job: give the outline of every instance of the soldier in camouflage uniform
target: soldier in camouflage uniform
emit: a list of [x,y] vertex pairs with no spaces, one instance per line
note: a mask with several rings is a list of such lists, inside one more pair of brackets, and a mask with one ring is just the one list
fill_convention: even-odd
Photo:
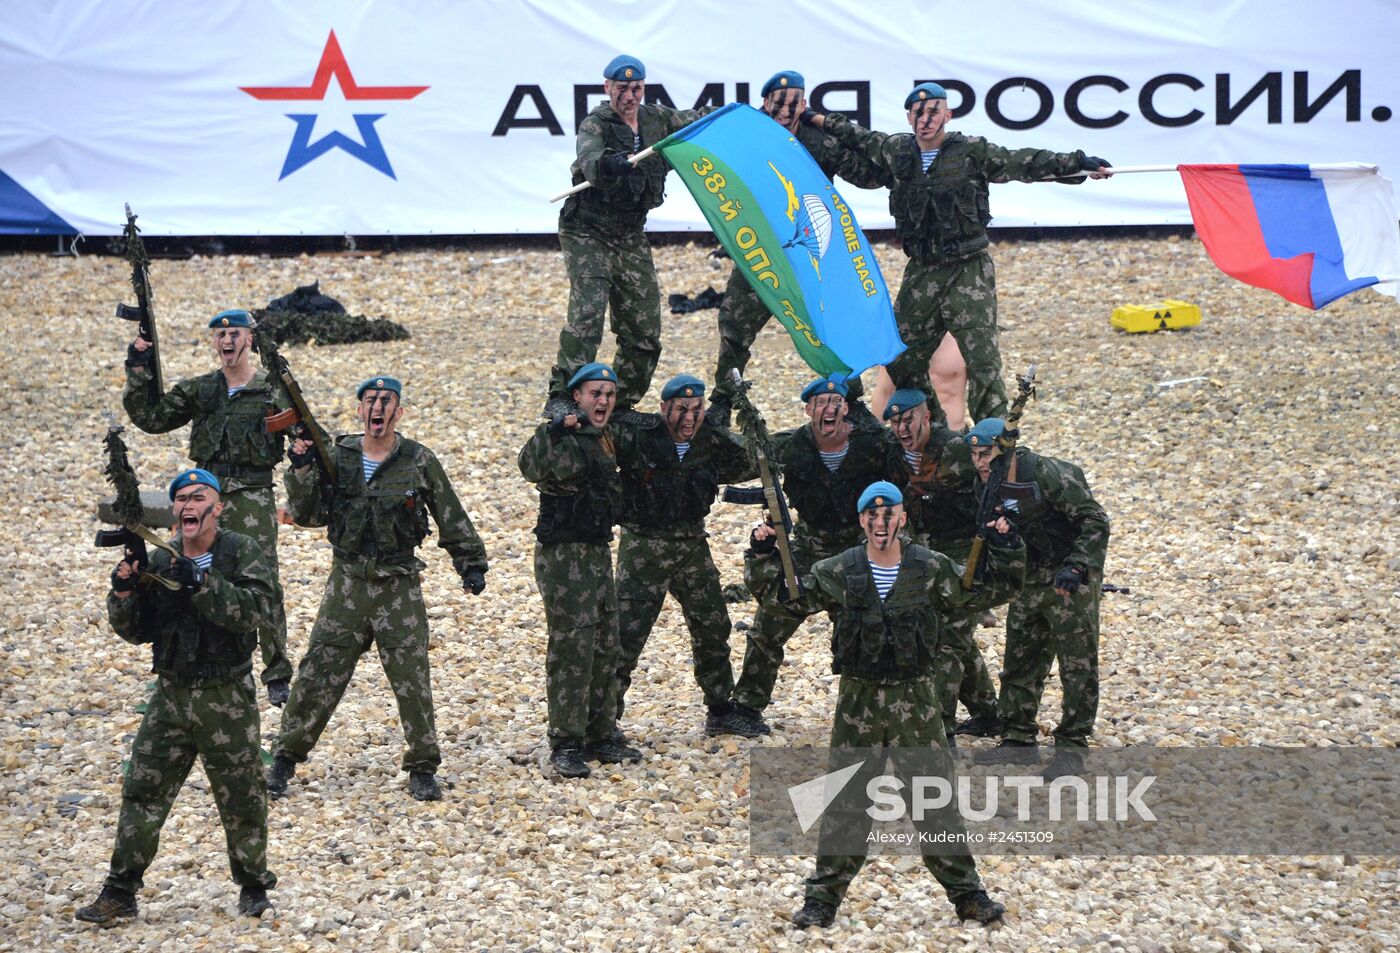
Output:
[[909,260],[895,305],[899,332],[907,347],[887,368],[896,388],[927,389],[930,360],[946,332],[953,334],[968,368],[968,416],[974,420],[1005,413],[1007,407],[997,335],[995,282],[986,227],[991,218],[987,183],[1030,182],[1087,171],[1096,179],[1108,175],[1109,162],[1082,152],[1061,153],[1032,149],[1011,150],[945,129],[949,113],[943,86],[927,82],[912,89],[904,103],[914,133],[893,135],[865,130],[836,113],[813,121],[848,148],[859,148],[891,178],[890,205],[898,237]]
[[336,482],[328,484],[307,440],[293,442],[285,481],[291,515],[298,526],[327,526],[334,557],[323,599],[282,720],[275,760],[268,773],[268,790],[275,795],[285,794],[297,764],[305,761],[327,725],[348,686],[360,657],[374,644],[395,697],[407,744],[401,765],[409,774],[409,794],[421,802],[442,798],[435,775],[442,759],[436,735],[430,676],[428,621],[419,576],[426,566],[414,553],[429,533],[429,513],[438,526],[438,546],[448,551],[465,590],[476,596],[484,590],[487,565],[485,549],[437,457],[428,448],[395,432],[403,413],[401,383],[393,377],[382,375],[363,381],[357,389],[358,415],[366,430],[362,435],[341,435],[331,447]]
[[632,675],[669,590],[680,605],[691,637],[694,672],[708,711],[705,726],[706,734],[747,733],[745,721],[735,717],[730,697],[734,687],[729,641],[731,623],[703,523],[721,485],[754,479],[755,470],[741,442],[727,430],[707,425],[703,417],[705,386],[697,377],[682,374],[669,380],[661,392],[661,413],[642,426],[615,425],[623,491],[622,530],[617,559],[617,575],[620,651],[617,669],[617,717],[621,716]]
[[232,308],[217,315],[208,323],[220,368],[208,374],[178,382],[166,394],[155,394],[149,342],[138,336],[128,350],[123,404],[135,426],[148,433],[166,433],[191,422],[189,455],[198,467],[218,475],[223,485],[224,527],[253,538],[265,551],[274,589],[268,620],[258,636],[264,668],[261,676],[273,705],[285,704],[292,667],[286,650],[286,623],[277,562],[278,525],[272,471],[283,455],[283,435],[266,432],[263,422],[267,412],[288,409],[284,394],[269,381],[266,371],[252,365],[253,319],[248,311]]
[[[792,542],[793,556],[798,573],[806,572],[817,561],[839,554],[859,542],[860,528],[854,503],[864,488],[888,476],[894,465],[894,445],[884,430],[852,429],[846,418],[845,385],[826,380],[815,380],[801,392],[810,424],[774,437],[785,495],[797,516]],[[743,667],[734,692],[735,711],[750,723],[751,731],[770,733],[762,712],[769,705],[787,643],[802,622],[799,616],[780,607],[775,593],[768,602],[761,602],[748,635]]]
[[574,409],[540,425],[517,457],[521,474],[540,490],[540,510],[536,526],[535,577],[544,606],[548,636],[546,676],[550,762],[563,777],[588,777],[588,759],[612,764],[640,760],[640,752],[616,736],[619,634],[611,549],[612,528],[622,513],[622,488],[617,462],[617,437],[609,422],[617,397],[616,374],[610,366],[593,361],[578,369],[568,383]]
[[[910,532],[915,543],[949,557],[957,565],[966,565],[974,535],[978,500],[968,444],[956,433],[933,422],[926,392],[913,389],[894,391],[883,415],[900,444],[898,480],[904,499]],[[1000,734],[996,690],[974,636],[982,610],[952,610],[944,615],[938,652],[938,673],[943,722],[952,745],[958,700],[962,700],[971,716],[966,726],[957,726],[964,733]]]
[[[832,748],[863,747],[918,748],[947,745],[940,715],[935,670],[940,621],[948,615],[1005,603],[1024,575],[1026,551],[1005,519],[996,524],[983,588],[963,590],[960,567],[945,556],[918,545],[903,546],[900,534],[905,522],[900,489],[884,480],[867,487],[857,502],[864,543],[817,562],[803,578],[802,612],[824,609],[834,616],[832,672],[841,676],[831,737]],[[955,906],[958,917],[986,924],[1000,919],[1005,909],[985,894],[972,856],[967,852],[947,855],[927,854],[922,858]],[[806,900],[792,920],[797,927],[830,926],[850,883],[864,864],[865,856],[822,855],[806,883]],[[756,597],[765,598],[782,572],[774,551],[773,529],[763,524],[753,532],[745,577]],[[919,826],[930,833],[963,831],[957,808],[946,807]]]
[[560,213],[559,238],[571,286],[567,322],[561,332],[545,415],[550,418],[567,409],[568,381],[581,365],[594,361],[602,337],[604,315],[611,306],[611,327],[617,339],[618,413],[628,410],[648,390],[661,350],[660,294],[645,228],[646,214],[663,203],[665,178],[670,167],[659,154],[632,164],[627,159],[700,117],[705,111],[677,110],[658,104],[644,104],[645,68],[635,57],[616,57],[604,70],[604,87],[610,101],[594,108],[579,126],[572,175],[575,185],[587,181],[593,186],[568,197]]
[[[151,643],[156,684],[134,742],[123,787],[116,840],[106,882],[96,902],[77,911],[77,919],[109,926],[137,914],[136,894],[157,850],[161,828],[197,756],[201,760],[223,824],[232,876],[241,887],[239,912],[256,917],[271,907],[265,892],[277,882],[267,868],[267,809],[259,756],[260,726],[251,657],[269,610],[275,579],[263,550],[251,538],[218,528],[223,507],[218,477],[199,468],[178,475],[168,488],[178,532],[173,542],[178,558],[158,549],[143,566],[129,550],[112,574],[107,606],[110,623],[120,638],[135,645]],[[152,575],[177,582],[175,591],[161,586]]]
[[[762,111],[787,130],[808,152],[827,177],[833,180],[839,177],[859,188],[869,189],[889,185],[886,174],[860,150],[844,146],[803,119],[812,115],[805,98],[805,81],[801,74],[786,69],[775,74],[762,86]],[[737,369],[742,375],[750,358],[752,344],[772,315],[737,265],[731,271],[718,316],[720,346],[714,379],[717,385],[725,385],[731,378],[731,371]],[[860,414],[878,427],[860,399],[863,392],[860,377],[848,379],[848,404],[852,423],[860,425]],[[711,403],[717,414],[727,413],[730,404],[718,393]],[[718,422],[724,417],[711,415]]]
[[[1108,517],[1092,495],[1083,472],[1077,465],[1017,447],[1003,486],[1000,510],[1012,521],[1027,544],[1028,558],[1025,586],[1008,608],[999,711],[1005,725],[1002,743],[987,755],[989,761],[1030,761],[1036,755],[1038,706],[1051,665],[1058,659],[1063,698],[1061,719],[1054,733],[1056,755],[1045,771],[1050,776],[1076,772],[1081,763],[1078,751],[1086,747],[1095,722],[1099,696],[1099,603],[1110,530]],[[980,480],[988,479],[992,462],[1002,451],[996,442],[1005,430],[1004,420],[995,417],[981,422],[966,435]]]

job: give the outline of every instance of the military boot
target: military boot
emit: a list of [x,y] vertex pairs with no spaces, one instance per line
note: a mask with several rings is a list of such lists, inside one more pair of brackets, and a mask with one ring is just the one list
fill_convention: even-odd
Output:
[[558,774],[567,778],[586,778],[591,774],[591,770],[583,757],[583,747],[581,743],[571,739],[559,743],[553,747],[550,757],[550,763]]
[[854,430],[883,430],[882,426],[869,409],[863,400],[858,398],[853,398],[847,400],[847,420]]
[[272,905],[263,886],[255,885],[244,885],[241,889],[238,904],[238,912],[242,915],[258,918],[265,912],[272,909]]
[[706,426],[716,429],[730,429],[732,408],[730,401],[726,398],[717,395],[712,398],[704,416]]
[[289,699],[290,693],[289,679],[276,679],[266,683],[266,688],[269,702],[272,706],[280,708],[284,706]]
[[771,729],[764,719],[762,712],[741,703],[734,702],[732,711],[728,718],[728,723],[732,727],[729,733],[738,734],[747,737],[754,737],[771,734]]
[[409,791],[411,796],[418,801],[437,801],[442,799],[442,792],[433,772],[411,771],[409,777]]
[[792,923],[799,929],[805,929],[812,926],[818,926],[824,928],[830,927],[834,922],[836,910],[835,906],[826,902],[812,898],[807,898],[803,906],[792,918]]
[[288,792],[289,782],[294,777],[296,769],[296,762],[284,756],[278,755],[274,759],[267,772],[266,783],[268,794],[272,797],[282,797]]
[[711,737],[730,734],[751,738],[761,737],[765,733],[755,721],[739,713],[732,702],[709,707],[705,723],[705,734]]
[[1042,771],[1042,776],[1047,782],[1063,777],[1081,775],[1084,771],[1083,756],[1076,748],[1057,747],[1051,760]]
[[80,921],[98,924],[105,927],[115,926],[120,919],[134,918],[138,912],[138,904],[134,894],[116,887],[104,886],[95,902],[76,911],[75,918]]
[[603,764],[618,764],[628,762],[638,762],[643,758],[640,750],[618,742],[611,736],[604,739],[590,743],[585,747],[584,757],[588,760],[595,760]]
[[1002,764],[1015,764],[1026,765],[1039,763],[1039,749],[1037,743],[1007,739],[1003,739],[995,747],[978,753],[974,759],[977,764],[987,765]]
[[1000,736],[1004,729],[1004,722],[997,714],[984,715],[970,717],[956,725],[955,733],[977,737],[995,737]]
[[578,406],[570,396],[552,396],[547,399],[542,411],[543,418],[549,422],[564,416],[573,415],[582,415]]
[[972,919],[983,925],[987,925],[1001,921],[1006,908],[1000,903],[991,900],[984,890],[978,889],[959,896],[954,902],[956,913],[960,921]]

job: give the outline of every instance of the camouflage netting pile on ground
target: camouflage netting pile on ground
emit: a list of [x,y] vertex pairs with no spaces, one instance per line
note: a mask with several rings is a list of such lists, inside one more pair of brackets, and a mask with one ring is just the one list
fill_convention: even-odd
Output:
[[256,309],[251,312],[261,328],[265,329],[278,344],[302,344],[314,342],[319,345],[329,345],[406,340],[411,336],[405,327],[386,318],[369,318],[362,315],[350,315],[337,300],[320,292],[318,280],[311,285],[297,287],[293,293],[271,301],[267,309]]
[[[324,348],[283,344],[307,399],[330,430],[356,430],[354,385],[372,374],[392,373],[405,383],[403,430],[439,456],[483,538],[492,564],[482,596],[467,596],[434,534],[422,551],[445,801],[424,805],[407,797],[398,714],[375,652],[368,652],[290,798],[272,805],[269,838],[276,914],[258,922],[239,917],[209,782],[197,766],[166,824],[135,922],[106,933],[72,922],[75,908],[95,898],[109,859],[125,759],[151,679],[149,647],[127,645],[107,627],[104,600],[117,552],[92,547],[108,410],[118,412],[131,325],[111,317],[114,302],[131,298],[124,259],[0,256],[0,320],[11,341],[3,375],[23,404],[8,424],[0,492],[8,555],[0,631],[0,950],[279,950],[859,950],[1096,951],[1214,953],[1400,949],[1400,880],[1395,857],[989,857],[979,865],[989,891],[1010,908],[1004,930],[960,928],[938,886],[914,857],[875,860],[855,882],[833,929],[816,936],[788,930],[811,860],[749,854],[749,749],[754,745],[822,745],[829,736],[835,690],[828,622],[813,618],[789,643],[764,741],[706,738],[682,612],[668,600],[634,678],[624,725],[646,759],[564,784],[543,773],[545,625],[531,569],[538,495],[519,477],[515,456],[538,421],[569,290],[558,252],[499,250],[352,256],[316,262],[324,286],[366,313],[394,315],[413,327],[412,339]],[[1007,372],[1039,364],[1039,393],[1022,430],[1028,448],[1080,462],[1113,523],[1106,578],[1133,591],[1103,600],[1099,746],[1395,745],[1400,742],[1400,678],[1396,667],[1400,525],[1392,415],[1400,399],[1397,304],[1365,289],[1313,314],[1219,274],[1195,241],[1129,238],[994,244]],[[230,302],[265,302],[297,284],[307,261],[238,256],[152,262],[169,380],[212,370],[207,319]],[[325,531],[283,526],[278,539],[293,661],[304,654],[331,561]],[[775,325],[754,348],[752,397],[774,431],[804,421],[796,395],[811,376]],[[663,320],[663,356],[643,409],[654,409],[662,382],[681,371],[711,378],[717,345],[714,311]],[[1127,336],[1109,326],[1112,307],[1170,298],[1200,304],[1204,323],[1191,331]],[[662,247],[656,254],[661,295],[722,286],[730,268],[699,245]],[[144,486],[158,489],[187,464],[188,429],[153,437],[128,426],[123,436]],[[717,503],[708,528],[724,584],[741,582],[741,554],[758,509]],[[273,745],[281,715],[260,694],[263,746]],[[897,292],[905,257],[879,245],[879,262]],[[1043,733],[1053,726],[1061,695],[1052,676],[1039,717]],[[999,667],[1002,633],[978,630],[989,664]],[[730,605],[735,625],[751,623],[755,604]],[[744,633],[734,632],[732,661],[742,661]]]

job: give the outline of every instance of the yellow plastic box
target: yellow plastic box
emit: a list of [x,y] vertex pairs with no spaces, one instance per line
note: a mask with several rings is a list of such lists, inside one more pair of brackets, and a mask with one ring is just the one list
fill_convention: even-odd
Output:
[[1128,333],[1145,333],[1168,329],[1177,329],[1199,325],[1201,321],[1201,312],[1199,307],[1183,301],[1167,299],[1155,305],[1127,305],[1114,308],[1111,317],[1111,325]]

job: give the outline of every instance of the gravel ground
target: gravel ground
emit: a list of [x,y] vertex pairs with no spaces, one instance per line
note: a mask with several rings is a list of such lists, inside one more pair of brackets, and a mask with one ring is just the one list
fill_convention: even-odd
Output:
[[[123,260],[16,255],[0,258],[0,315],[17,344],[6,353],[4,380],[28,401],[5,442],[0,496],[17,580],[3,606],[0,843],[8,875],[0,885],[0,950],[189,949],[867,949],[1382,950],[1400,946],[1400,895],[1395,858],[987,858],[981,865],[989,890],[1010,908],[1002,930],[960,929],[934,880],[911,860],[873,862],[855,883],[834,929],[811,935],[787,930],[810,859],[749,856],[746,741],[705,739],[681,613],[667,604],[634,684],[627,730],[646,748],[645,762],[566,784],[542,775],[544,624],[531,573],[534,495],[514,464],[541,404],[568,288],[557,252],[499,250],[289,258],[219,257],[154,263],[167,375],[182,378],[211,368],[203,321],[225,306],[257,306],[315,278],[354,313],[389,316],[412,329],[410,342],[285,350],[314,408],[337,430],[353,424],[353,383],[382,370],[405,379],[408,411],[402,428],[441,456],[487,545],[492,565],[484,597],[463,596],[442,551],[428,549],[427,592],[446,800],[427,806],[407,798],[394,700],[374,657],[367,659],[291,797],[271,810],[276,917],[237,918],[215,809],[199,767],[172,812],[134,924],[103,933],[72,922],[73,911],[98,892],[112,843],[121,771],[148,681],[149,656],[109,632],[103,605],[110,554],[92,548],[105,411],[118,412],[127,327],[110,316],[130,292]],[[1081,463],[1114,523],[1107,578],[1134,591],[1104,599],[1099,745],[1396,745],[1400,740],[1400,678],[1395,661],[1400,555],[1395,441],[1383,413],[1398,402],[1396,302],[1364,290],[1314,315],[1219,274],[1192,240],[1123,238],[998,243],[1003,345],[1010,369],[1038,362],[1043,386],[1023,426],[1028,446]],[[823,742],[834,696],[825,622],[813,621],[794,638],[772,710],[774,744]],[[302,654],[330,560],[322,532],[284,527],[280,544],[293,658]],[[753,365],[756,399],[776,427],[796,423],[806,371],[775,324],[763,333]],[[716,347],[715,311],[667,318],[658,383],[683,370],[709,377]],[[1195,331],[1127,336],[1108,325],[1113,306],[1169,297],[1200,303],[1206,319]],[[662,295],[722,286],[728,273],[695,244],[657,249]],[[150,489],[182,467],[187,431],[158,438],[127,429],[135,466]],[[710,526],[725,582],[740,581],[740,549],[751,514],[719,505]],[[897,287],[901,256],[882,248],[885,275]],[[1053,678],[1041,714],[1047,729],[1059,702]],[[263,734],[271,745],[280,713],[264,707]],[[1001,654],[994,630],[981,630],[989,659]]]

